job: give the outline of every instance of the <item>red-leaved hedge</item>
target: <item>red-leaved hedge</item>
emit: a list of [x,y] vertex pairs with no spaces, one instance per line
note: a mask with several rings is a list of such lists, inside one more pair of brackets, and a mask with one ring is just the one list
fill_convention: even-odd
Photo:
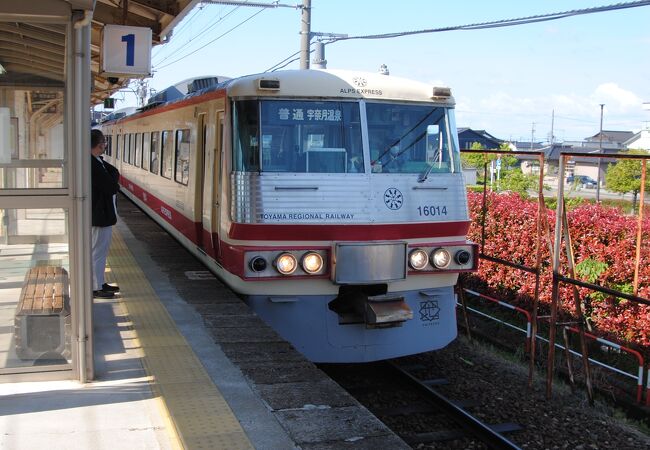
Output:
[[[632,294],[638,217],[626,215],[617,209],[585,203],[567,213],[578,279]],[[490,192],[487,196],[488,207],[485,223],[485,243],[482,253],[534,268],[536,259],[537,212],[538,204],[535,200],[523,199],[515,193],[498,194]],[[648,349],[650,348],[650,306],[607,296],[584,288],[579,288],[586,315],[598,334]],[[512,303],[530,310],[535,289],[535,275],[482,259],[477,276],[470,277],[469,283],[478,284]],[[643,221],[638,296],[650,299],[650,218]],[[540,305],[547,310],[550,303],[552,286],[551,254],[547,234],[543,233],[542,248],[542,271],[540,287]],[[468,238],[477,243],[481,244],[482,193],[468,192],[468,200],[472,222]],[[572,286],[561,284],[561,312],[566,316],[576,316]],[[550,228],[550,239],[554,237],[555,211],[545,209]],[[562,250],[562,273],[568,276],[566,253]]]

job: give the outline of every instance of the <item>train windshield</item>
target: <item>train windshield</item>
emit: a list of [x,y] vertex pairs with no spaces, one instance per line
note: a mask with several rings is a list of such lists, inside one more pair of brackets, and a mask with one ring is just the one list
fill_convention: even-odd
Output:
[[[278,100],[244,100],[235,102],[234,162],[236,171],[249,172],[337,173],[361,173],[365,170],[359,102]],[[453,109],[431,105],[367,102],[366,107],[370,163],[372,173],[392,173],[421,174],[423,180],[431,173],[460,172],[460,160],[455,129]]]
[[363,172],[364,166],[359,106],[357,102],[271,100],[248,100],[236,102],[235,107],[236,120],[235,151],[235,170],[242,171],[313,173],[338,173]]
[[415,173],[424,174],[458,172],[460,168],[460,160],[456,140],[451,130],[455,130],[451,109],[426,105],[382,103],[374,103],[369,102],[366,106],[370,151],[371,167],[373,173]]

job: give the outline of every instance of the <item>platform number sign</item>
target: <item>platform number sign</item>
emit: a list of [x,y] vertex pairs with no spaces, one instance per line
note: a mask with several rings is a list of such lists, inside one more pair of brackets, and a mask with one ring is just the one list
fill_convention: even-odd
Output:
[[151,74],[151,54],[152,32],[151,28],[116,25],[106,25],[103,30],[102,35],[101,61],[102,75],[107,76],[147,76]]
[[126,42],[126,65],[132,67],[134,66],[134,52],[135,34],[131,33],[122,36],[122,42]]

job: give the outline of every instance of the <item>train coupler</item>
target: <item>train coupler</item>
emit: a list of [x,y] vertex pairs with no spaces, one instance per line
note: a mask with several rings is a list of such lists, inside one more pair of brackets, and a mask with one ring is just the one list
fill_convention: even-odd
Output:
[[365,322],[368,328],[400,326],[404,321],[413,319],[413,312],[402,296],[395,296],[387,294],[385,295],[368,296],[365,306]]
[[341,295],[329,304],[329,309],[337,313],[339,317],[339,324],[343,325],[356,324],[365,324],[367,328],[384,328],[401,326],[405,321],[413,318],[413,312],[406,302],[403,296],[388,294],[369,295],[362,292],[355,292]]

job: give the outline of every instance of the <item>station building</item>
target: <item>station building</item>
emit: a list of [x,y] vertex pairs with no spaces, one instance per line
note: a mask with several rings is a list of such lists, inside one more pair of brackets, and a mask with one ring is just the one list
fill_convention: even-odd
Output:
[[109,26],[121,31],[127,66],[133,66],[134,43],[130,26],[144,31],[148,42],[137,42],[145,49],[162,42],[198,0],[150,0],[128,1],[86,0],[28,0],[0,2],[0,321],[0,381],[70,379],[82,381],[92,380],[94,376],[90,242],[90,106],[100,103],[125,85],[131,78],[147,74],[113,68],[108,60],[120,52],[105,54],[108,38],[105,32]]

